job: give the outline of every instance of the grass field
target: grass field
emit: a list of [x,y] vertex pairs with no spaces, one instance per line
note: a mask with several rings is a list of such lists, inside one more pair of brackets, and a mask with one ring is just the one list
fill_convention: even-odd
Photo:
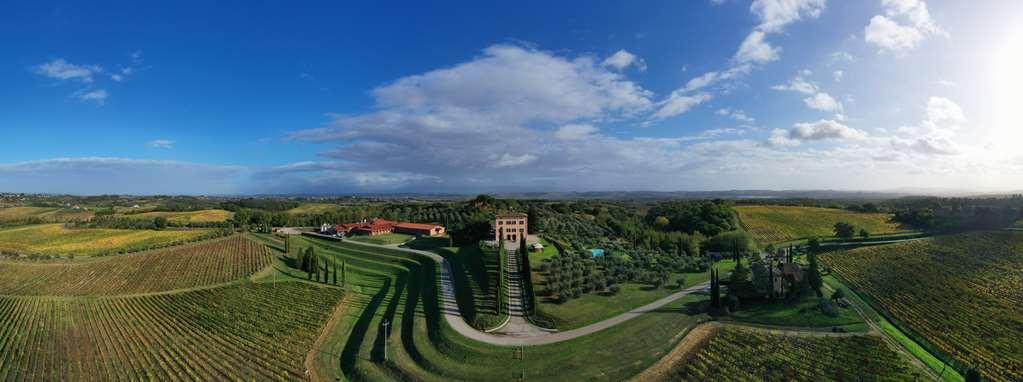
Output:
[[239,236],[229,238],[136,254],[105,257],[87,261],[62,264],[50,263],[39,264],[25,261],[0,261],[0,295],[43,296],[104,296],[167,291],[177,289],[191,288],[228,282],[251,275],[270,264],[271,254],[266,247]]
[[196,229],[190,230],[166,230],[162,231],[109,229],[69,229],[60,224],[46,224],[0,229],[0,251],[27,254],[37,254],[56,255],[73,254],[77,256],[88,256],[117,253],[127,251],[168,245],[173,243],[184,242],[198,238],[209,233],[209,230]]
[[391,245],[403,243],[414,238],[414,236],[405,234],[395,233],[390,233],[373,236],[365,235],[354,235],[345,239],[361,242],[384,245]]
[[866,300],[883,311],[899,326],[923,345],[931,347],[951,357],[960,364],[978,368],[983,377],[998,381],[1023,381],[1023,297],[1019,293],[1023,275],[1023,232],[979,232],[829,253],[820,259]]
[[1019,228],[1023,228],[1023,220],[1019,220],[1014,223],[1013,227]]
[[467,323],[480,330],[490,329],[502,323],[507,316],[507,312],[501,312],[498,308],[498,295],[500,287],[499,278],[499,266],[500,260],[496,250],[483,250],[477,244],[463,247],[442,247],[437,252],[449,260],[452,268],[459,307]]
[[250,283],[172,294],[97,299],[0,297],[0,381],[106,380],[303,380],[307,378],[303,362],[325,322],[344,293],[340,288],[321,287],[299,282]]
[[663,380],[708,381],[736,380],[793,381],[828,381],[861,380],[910,381],[921,380],[925,374],[889,347],[881,337],[867,335],[840,337],[772,333],[762,330],[723,326],[714,330],[689,356],[677,364]]
[[[620,289],[617,294],[601,293],[587,293],[577,298],[562,302],[553,301],[545,297],[537,297],[537,305],[538,315],[552,321],[558,330],[567,330],[581,327],[604,320],[657,300],[680,290],[676,286],[676,280],[680,277],[685,277],[685,286],[690,286],[704,282],[709,281],[709,272],[682,274],[672,274],[667,284],[668,288],[664,287],[655,289],[646,284],[626,283],[619,284]],[[726,274],[734,267],[734,263],[731,259],[721,261],[715,264],[716,269]],[[533,272],[534,290],[539,291],[545,289],[542,273]]]
[[903,231],[899,226],[889,221],[890,215],[877,213],[858,213],[846,210],[810,207],[763,205],[743,205],[734,207],[744,229],[752,234],[756,240],[762,244],[777,243],[816,236],[821,237],[829,237],[834,235],[833,229],[835,223],[842,221],[848,222],[857,227],[857,232],[860,228],[864,228],[872,235],[887,234]]
[[150,219],[158,217],[165,217],[170,223],[181,225],[192,223],[204,223],[223,222],[233,218],[233,212],[222,210],[212,209],[214,210],[206,210],[179,212],[150,212],[122,215],[127,218]]
[[338,205],[326,203],[304,203],[299,206],[286,211],[287,213],[292,214],[300,215],[301,214],[318,214],[337,210],[341,207]]
[[[565,381],[589,380],[620,381],[639,373],[669,351],[695,323],[706,317],[694,311],[694,306],[706,296],[691,296],[659,309],[656,314],[648,314],[607,330],[588,336],[557,344],[522,348],[493,346],[468,340],[454,333],[441,318],[438,308],[437,266],[430,260],[395,251],[371,249],[353,244],[301,238],[304,243],[292,242],[295,246],[314,245],[319,253],[344,259],[348,263],[351,296],[344,315],[314,363],[322,378],[333,380],[393,380],[398,379],[436,381],[465,380],[516,380],[521,379]],[[381,325],[385,321],[392,323],[389,337]],[[383,352],[385,342],[389,344],[387,362]]]
[[0,222],[8,222],[25,221],[31,219],[37,219],[47,222],[66,222],[76,220],[86,220],[90,218],[94,215],[91,211],[42,207],[9,207],[7,208],[0,208]]
[[739,310],[732,313],[729,319],[744,322],[766,325],[790,327],[841,327],[850,332],[862,332],[867,330],[866,325],[854,309],[837,307],[839,315],[835,317],[827,316],[817,308],[820,298],[813,296],[802,299],[797,303],[776,302],[741,306]]

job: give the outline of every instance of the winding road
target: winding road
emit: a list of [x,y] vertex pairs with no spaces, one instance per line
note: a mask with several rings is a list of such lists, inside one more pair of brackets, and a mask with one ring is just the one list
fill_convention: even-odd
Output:
[[526,346],[551,344],[570,340],[588,335],[620,324],[647,313],[655,311],[664,306],[690,294],[706,288],[710,282],[702,283],[672,294],[650,303],[608,319],[583,327],[562,332],[518,333],[511,335],[500,335],[482,332],[468,325],[461,315],[457,304],[451,266],[447,259],[433,252],[405,248],[392,245],[383,245],[350,241],[346,241],[358,245],[390,249],[396,249],[429,257],[441,265],[441,307],[442,313],[449,326],[463,336],[485,343],[501,346]]

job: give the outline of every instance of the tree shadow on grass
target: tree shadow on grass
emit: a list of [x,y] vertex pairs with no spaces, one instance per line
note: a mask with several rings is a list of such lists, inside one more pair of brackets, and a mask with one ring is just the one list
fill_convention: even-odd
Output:
[[377,310],[383,302],[390,290],[391,278],[385,278],[380,290],[371,299],[350,332],[348,339],[341,354],[341,368],[345,375],[354,375],[355,371],[355,366],[360,348],[370,327]]

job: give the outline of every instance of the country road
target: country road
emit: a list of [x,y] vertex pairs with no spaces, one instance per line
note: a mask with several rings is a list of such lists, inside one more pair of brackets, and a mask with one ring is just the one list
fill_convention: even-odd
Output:
[[647,313],[655,311],[660,308],[690,294],[706,288],[710,282],[702,283],[672,294],[653,302],[605,320],[590,325],[575,329],[561,332],[550,332],[538,333],[527,336],[520,335],[514,336],[498,335],[482,332],[468,325],[462,317],[457,304],[455,290],[450,263],[444,257],[432,252],[405,248],[392,245],[384,245],[348,241],[348,243],[372,247],[401,250],[426,256],[441,264],[442,313],[450,326],[461,335],[485,343],[501,346],[523,346],[553,344],[589,335],[620,324]]

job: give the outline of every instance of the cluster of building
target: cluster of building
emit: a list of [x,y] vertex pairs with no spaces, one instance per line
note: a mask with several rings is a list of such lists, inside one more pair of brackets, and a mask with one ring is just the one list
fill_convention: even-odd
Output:
[[375,218],[361,222],[331,225],[327,224],[321,225],[320,233],[325,234],[346,236],[357,235],[366,235],[373,236],[391,233],[400,233],[418,236],[442,236],[445,232],[445,228],[439,225],[392,221],[380,218]]

